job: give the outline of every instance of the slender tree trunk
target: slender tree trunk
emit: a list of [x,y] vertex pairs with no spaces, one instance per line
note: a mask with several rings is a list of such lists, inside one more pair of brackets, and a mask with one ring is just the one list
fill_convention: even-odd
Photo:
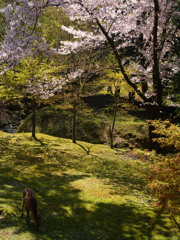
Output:
[[159,16],[159,2],[158,0],[154,0],[154,21],[153,38],[153,82],[154,90],[157,95],[157,99],[156,100],[160,108],[162,104],[162,85],[160,76],[159,65],[158,50],[159,52],[158,45],[158,34]]
[[113,118],[112,127],[110,127],[110,146],[113,150],[114,144],[113,145],[114,136],[114,130],[115,124],[117,113],[117,109],[118,101],[116,97],[115,99],[114,114]]
[[34,97],[33,96],[32,104],[33,108],[32,119],[32,137],[35,138],[36,138],[36,133],[35,135],[36,131],[36,101]]
[[73,103],[73,116],[72,131],[72,139],[73,143],[76,143],[76,112],[77,114],[76,105],[76,100],[74,100]]
[[179,230],[180,233],[180,225],[177,221],[175,217],[172,213],[170,213],[175,223]]

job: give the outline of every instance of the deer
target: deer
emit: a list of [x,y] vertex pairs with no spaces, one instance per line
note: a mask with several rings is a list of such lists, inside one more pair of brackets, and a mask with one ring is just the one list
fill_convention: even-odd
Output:
[[33,191],[32,190],[27,188],[28,189],[24,189],[23,193],[23,197],[22,212],[21,216],[23,219],[23,209],[25,204],[27,215],[27,224],[29,224],[29,212],[31,212],[34,220],[34,225],[37,231],[38,229],[39,231],[39,216],[37,210],[37,200],[35,195]]

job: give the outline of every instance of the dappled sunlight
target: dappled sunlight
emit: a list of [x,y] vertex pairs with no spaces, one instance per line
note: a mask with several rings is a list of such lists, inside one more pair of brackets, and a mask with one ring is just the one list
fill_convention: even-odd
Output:
[[[58,0],[0,0],[0,145],[0,239],[5,240],[174,240],[180,239],[179,192],[180,179],[179,175],[180,137],[179,139],[180,95],[179,41],[180,33],[180,1],[154,0]],[[22,217],[24,204],[27,216]]]
[[[108,146],[88,144],[83,142],[79,142],[85,149],[90,148],[90,153],[86,154],[85,150],[76,144],[71,143],[71,140],[63,139],[37,133],[38,141],[31,138],[29,134],[15,134],[11,135],[3,133],[0,139],[4,144],[1,149],[0,172],[1,170],[0,181],[1,186],[0,195],[0,211],[2,218],[0,218],[0,238],[9,240],[14,239],[32,240],[41,239],[79,240],[86,239],[121,240],[125,239],[136,240],[146,239],[149,240],[156,236],[173,236],[174,226],[168,216],[160,215],[156,218],[157,214],[149,204],[150,200],[144,188],[144,179],[139,174],[134,166],[135,162],[127,152],[112,150]],[[37,233],[34,228],[31,216],[31,224],[27,227],[25,218],[20,220],[22,199],[22,191],[27,187],[32,188],[36,195],[38,202],[38,210],[40,214],[40,231]]]

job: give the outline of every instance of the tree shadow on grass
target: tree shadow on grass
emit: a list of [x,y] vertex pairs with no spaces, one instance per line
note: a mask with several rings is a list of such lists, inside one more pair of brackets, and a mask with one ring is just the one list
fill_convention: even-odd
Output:
[[[89,177],[88,174],[71,175],[66,173],[59,176],[44,172],[37,176],[24,176],[18,181],[15,176],[19,173],[12,169],[14,172],[14,176],[2,185],[2,191],[7,194],[0,203],[13,204],[16,212],[16,217],[13,216],[2,219],[0,229],[4,229],[14,227],[13,233],[11,233],[19,239],[26,234],[30,234],[29,240],[41,239],[84,240],[98,239],[103,240],[119,240],[128,239],[132,240],[145,239],[149,240],[154,238],[152,234],[157,225],[161,229],[162,235],[167,234],[167,230],[163,227],[165,223],[163,219],[160,215],[156,223],[153,222],[153,217],[146,212],[141,212],[141,209],[131,203],[123,204],[101,203],[103,202],[94,203],[93,209],[87,209],[86,204],[92,204],[92,202],[87,202],[80,197],[80,190],[71,186],[71,182]],[[28,186],[35,190],[39,203],[39,209],[41,216],[40,232],[35,231],[34,226],[31,224],[27,227],[25,220],[19,219],[22,199],[22,192],[24,185]],[[0,181],[4,180],[1,175]]]
[[126,194],[127,196],[127,192],[138,191],[147,194],[147,192],[144,186],[146,185],[145,179],[140,175],[142,174],[138,174],[137,170],[135,169],[136,165],[130,161],[118,161],[114,160],[114,161],[110,160],[106,157],[105,159],[100,158],[98,155],[94,155],[90,154],[89,156],[85,156],[85,160],[84,163],[82,158],[80,162],[82,164],[74,166],[78,169],[83,169],[83,171],[87,173],[91,173],[98,178],[103,179],[107,179],[110,181],[107,183],[111,184],[116,192],[120,189],[120,194]]
[[[126,168],[131,166],[123,162],[121,167],[118,162],[106,160],[102,161],[95,155],[92,163],[91,156],[88,156],[90,162],[86,161],[77,157],[68,155],[72,160],[67,163],[67,169],[77,169],[76,174],[59,171],[58,166],[62,164],[62,157],[56,152],[47,156],[53,158],[47,163],[43,157],[37,156],[41,149],[34,149],[27,159],[29,148],[26,152],[26,147],[23,147],[21,156],[12,154],[12,159],[8,159],[1,165],[0,184],[0,211],[6,209],[7,213],[5,218],[0,218],[0,238],[9,239],[23,239],[33,240],[40,239],[45,240],[49,239],[70,240],[121,240],[125,239],[134,240],[149,240],[154,238],[154,232],[160,231],[159,235],[170,237],[170,234],[166,228],[164,219],[160,214],[156,222],[153,221],[153,216],[148,212],[146,208],[142,208],[138,205],[133,204],[133,202],[126,202],[126,204],[117,204],[94,201],[83,198],[81,190],[74,188],[71,183],[78,180],[82,180],[92,175],[102,179],[107,178],[116,190],[119,183],[126,184],[130,190],[142,186],[142,182],[133,175],[133,169],[127,173]],[[39,204],[39,210],[41,217],[40,231],[36,232],[33,225],[27,226],[25,220],[19,218],[21,214],[22,192],[25,187],[31,188],[35,191]],[[1,230],[6,235],[1,235]],[[93,206],[88,209],[88,205]],[[11,234],[10,238],[7,234]],[[35,155],[35,158],[31,157]]]
[[9,224],[14,224],[17,230],[14,231],[13,234],[18,236],[24,233],[29,232],[31,233],[32,239],[43,239],[82,240],[92,240],[96,239],[105,240],[127,240],[125,239],[134,240],[146,240],[154,239],[155,236],[152,233],[156,227],[161,229],[161,233],[165,238],[165,236],[170,239],[171,236],[166,229],[162,227],[164,223],[162,218],[159,218],[158,222],[154,224],[151,217],[146,213],[140,213],[136,207],[130,206],[112,204],[98,203],[93,211],[89,211],[83,206],[83,202],[78,202],[79,207],[75,207],[71,208],[72,212],[69,216],[64,209],[60,208],[59,207],[59,211],[44,215],[41,222],[41,227],[39,232],[35,231],[33,225],[26,226],[25,222],[21,225],[13,221]]

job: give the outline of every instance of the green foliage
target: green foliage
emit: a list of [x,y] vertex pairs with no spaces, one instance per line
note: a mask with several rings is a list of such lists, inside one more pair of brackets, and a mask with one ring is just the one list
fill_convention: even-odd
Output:
[[38,28],[42,33],[44,37],[47,41],[49,43],[53,46],[51,47],[59,47],[60,41],[66,40],[70,40],[70,35],[66,32],[61,29],[62,24],[63,25],[67,25],[71,22],[70,21],[64,13],[62,9],[58,8],[46,8],[40,19],[41,24]]
[[[97,65],[101,66],[102,70],[98,79],[99,80],[94,83],[98,86],[101,86],[100,93],[103,94],[107,94],[107,90],[108,86],[111,86],[112,88],[112,92],[115,93],[115,89],[118,88],[120,88],[120,92],[121,96],[128,96],[129,91],[133,91],[132,87],[128,85],[118,67],[117,64],[115,57],[112,53],[102,52],[103,53],[99,53],[99,55],[102,54],[102,56],[100,56],[99,63],[97,60]],[[131,75],[132,70],[129,66],[129,70],[127,67],[126,70],[127,74],[130,75]]]
[[23,97],[22,87],[23,87],[22,83],[24,82],[18,80],[14,71],[8,71],[2,75],[0,75],[0,99],[3,101],[8,101],[14,99],[18,99]]
[[[4,14],[0,13],[0,43],[1,43],[3,39],[6,32],[5,29],[5,19]],[[14,1],[15,0],[5,0],[7,1],[3,0],[0,0],[0,9],[5,8],[3,7],[7,7],[5,6],[10,3],[12,4]]]
[[160,147],[173,146],[174,146],[177,151],[180,151],[180,126],[178,125],[172,124],[168,121],[152,121],[151,123],[155,128],[154,133],[160,136],[156,139],[153,140],[157,142],[162,146]]
[[33,87],[35,91],[35,85],[42,84],[47,81],[51,82],[53,78],[57,78],[58,79],[60,78],[60,74],[63,68],[62,66],[56,67],[51,61],[50,63],[48,59],[44,59],[41,57],[35,57],[37,58],[22,59],[19,65],[15,66],[13,70],[6,71],[3,75],[0,75],[0,99],[4,101],[7,101],[12,99],[21,98],[25,96],[27,96],[30,98],[34,97],[39,98],[39,92],[29,93],[28,95],[28,91],[33,85]]
[[166,155],[158,154],[151,153],[148,157],[148,161],[144,163],[144,169],[147,175],[148,181],[148,187],[153,195],[157,198],[157,203],[156,201],[157,206],[162,207],[167,210],[174,215],[180,213],[180,204],[179,200],[180,192],[180,152],[180,126],[172,124],[168,121],[152,121],[151,123],[155,128],[155,133],[160,135],[160,137],[153,140],[159,143],[163,147],[169,147],[173,146],[177,151],[176,153],[170,153]]
[[0,12],[0,43],[2,41],[5,33],[5,21],[4,17]]
[[2,8],[6,6],[6,5],[11,3],[11,4],[15,1],[13,0],[0,0],[0,8]]

